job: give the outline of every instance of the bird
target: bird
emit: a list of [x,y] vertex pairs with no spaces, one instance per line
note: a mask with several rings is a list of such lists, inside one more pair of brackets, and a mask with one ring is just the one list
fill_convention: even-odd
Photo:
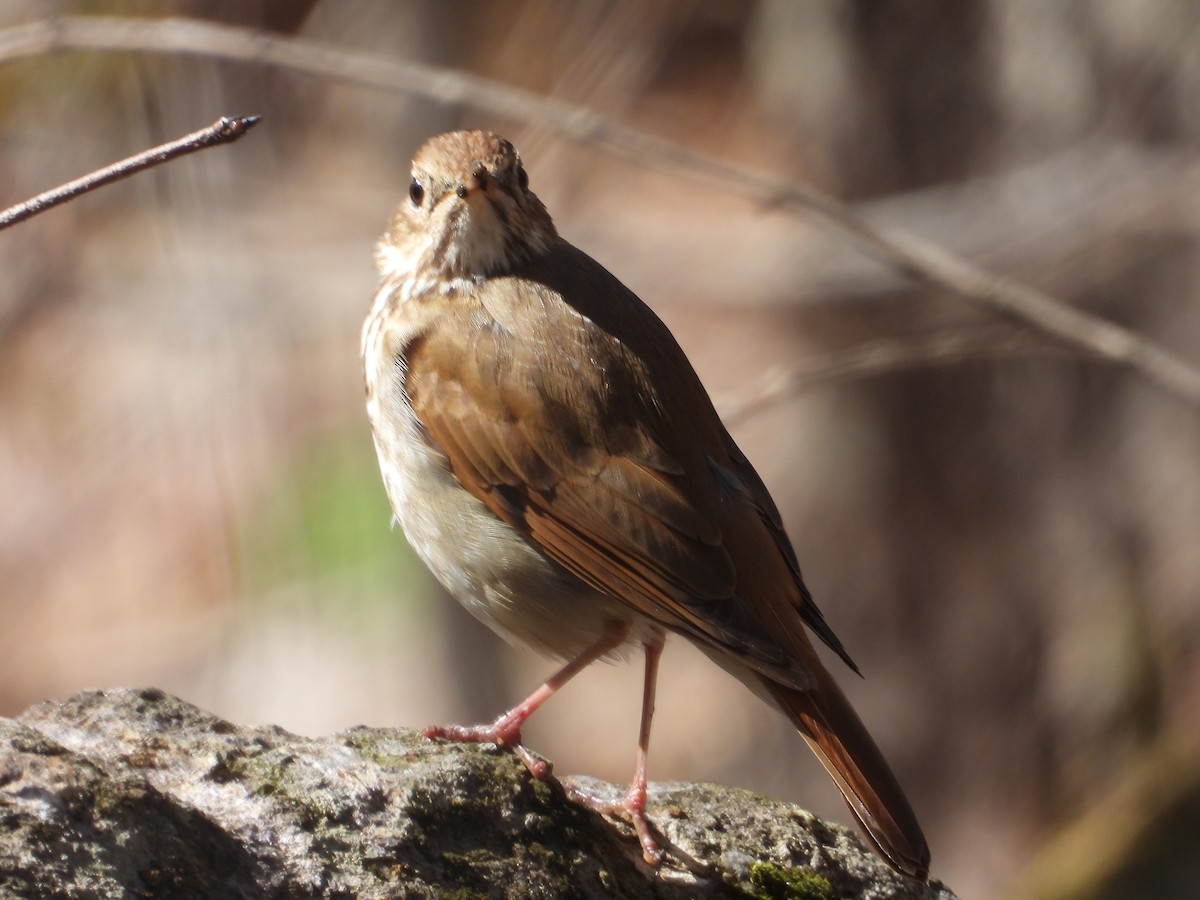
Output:
[[659,659],[667,635],[684,637],[790,720],[831,776],[870,845],[894,869],[914,879],[926,880],[931,855],[917,818],[879,749],[813,647],[810,631],[857,673],[857,667],[813,601],[769,490],[726,429],[685,353],[657,314],[608,270],[560,236],[512,143],[489,131],[469,130],[435,135],[415,152],[408,188],[374,251],[380,280],[361,334],[366,403],[385,491],[409,543],[437,579],[468,611],[504,638],[563,662],[561,667],[522,702],[487,725],[428,727],[429,738],[499,744],[517,753],[535,777],[550,777],[548,762],[524,746],[520,728],[536,709],[588,664],[643,649],[645,676],[635,771],[628,793],[615,802],[574,787],[570,799],[633,824],[646,862],[658,865],[664,854],[646,815],[648,751]]

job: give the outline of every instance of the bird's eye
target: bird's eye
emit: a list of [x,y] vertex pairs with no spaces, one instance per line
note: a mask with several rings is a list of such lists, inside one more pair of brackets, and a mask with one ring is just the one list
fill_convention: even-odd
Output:
[[409,198],[413,205],[419,207],[423,200],[425,192],[424,188],[418,180],[414,179],[410,184],[408,192]]
[[519,166],[517,174],[518,183],[521,189],[523,190],[528,188],[529,181],[527,173],[523,166]]

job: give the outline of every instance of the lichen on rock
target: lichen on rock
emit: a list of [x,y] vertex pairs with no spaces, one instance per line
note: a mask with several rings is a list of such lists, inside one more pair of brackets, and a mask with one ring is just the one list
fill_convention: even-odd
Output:
[[[557,782],[536,782],[512,755],[493,746],[437,744],[410,730],[360,727],[320,738],[299,737],[276,727],[239,727],[155,689],[90,691],[61,702],[41,703],[15,719],[0,719],[0,895],[7,897],[329,897],[594,898],[819,897],[823,885],[831,897],[952,899],[948,890],[905,881],[867,851],[850,831],[751,792],[705,785],[653,784],[649,815],[668,853],[658,870],[645,865],[631,828],[570,804]],[[590,790],[620,790],[588,779]]]

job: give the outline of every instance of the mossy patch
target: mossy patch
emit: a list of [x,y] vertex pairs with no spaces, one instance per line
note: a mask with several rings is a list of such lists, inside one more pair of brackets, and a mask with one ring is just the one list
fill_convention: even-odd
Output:
[[780,866],[771,863],[759,862],[750,866],[750,880],[755,889],[752,896],[761,900],[833,900],[834,896],[832,886],[828,880],[814,872]]

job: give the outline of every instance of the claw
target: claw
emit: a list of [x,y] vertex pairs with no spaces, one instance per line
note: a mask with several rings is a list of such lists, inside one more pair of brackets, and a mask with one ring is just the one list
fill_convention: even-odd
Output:
[[578,805],[597,813],[622,819],[633,826],[638,836],[644,861],[653,867],[661,864],[664,854],[651,832],[651,826],[645,813],[646,797],[645,787],[634,784],[623,799],[615,801],[591,792],[577,784],[564,784],[564,789],[569,799]]

